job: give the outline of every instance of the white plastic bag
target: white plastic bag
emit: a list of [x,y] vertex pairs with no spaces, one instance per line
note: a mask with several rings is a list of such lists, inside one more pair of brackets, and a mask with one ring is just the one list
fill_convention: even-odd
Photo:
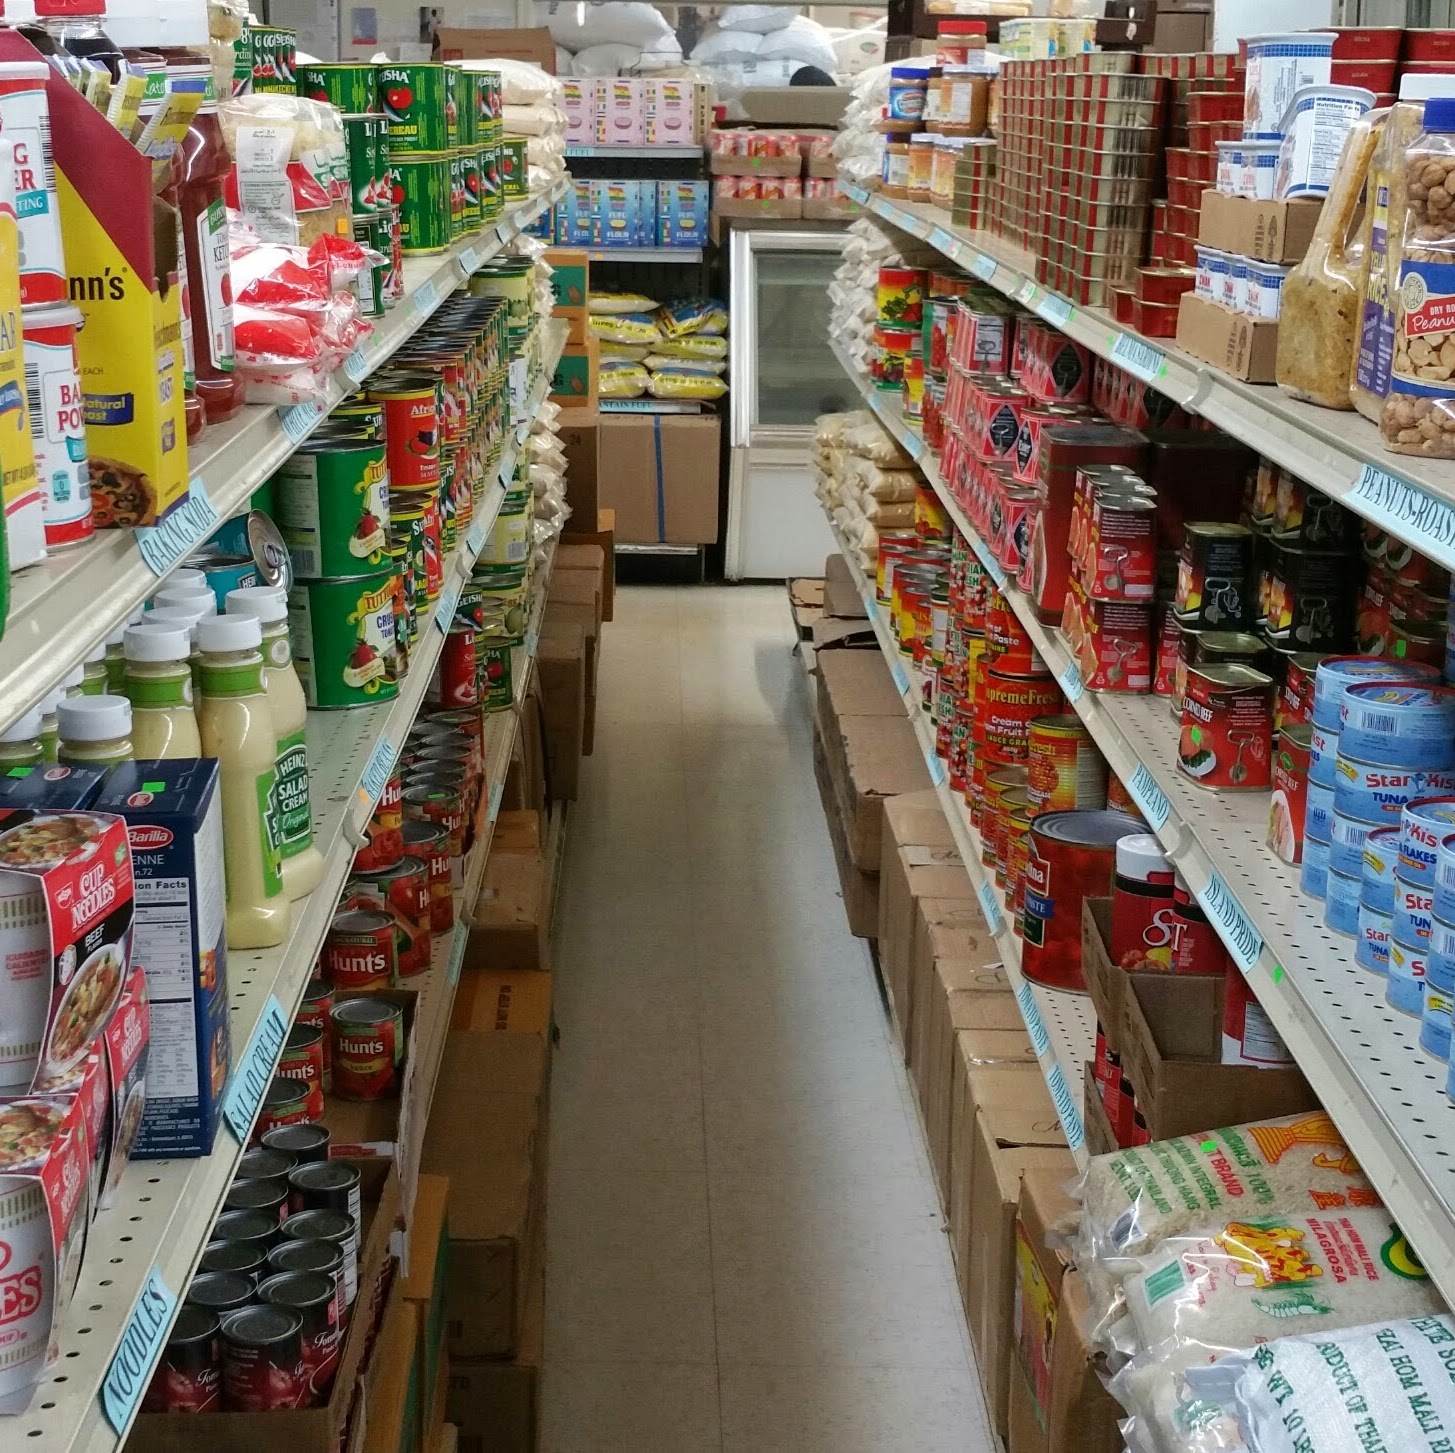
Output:
[[595,45],[617,43],[635,46],[642,50],[655,50],[674,33],[655,5],[627,0],[592,1],[583,5],[577,0],[565,0],[547,5],[546,23],[555,42],[574,53]]
[[782,60],[793,60],[820,68],[830,75],[835,75],[838,62],[829,32],[824,26],[805,17],[796,17],[789,25],[766,36],[758,53],[759,61]]
[[757,60],[766,37],[755,32],[744,30],[710,29],[700,39],[690,55],[694,63],[711,66],[742,64]]
[[800,13],[796,7],[785,5],[749,5],[726,6],[717,23],[723,29],[750,31],[765,35],[788,26]]

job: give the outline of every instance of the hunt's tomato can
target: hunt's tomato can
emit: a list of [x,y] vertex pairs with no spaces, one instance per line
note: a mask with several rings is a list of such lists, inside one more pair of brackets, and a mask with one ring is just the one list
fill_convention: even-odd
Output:
[[406,788],[404,795],[405,817],[438,823],[449,832],[450,853],[453,858],[463,854],[466,817],[462,793],[444,782],[432,782]]
[[454,926],[454,896],[448,831],[443,824],[419,819],[412,819],[404,825],[405,844],[411,856],[426,862],[428,871],[431,929],[434,934],[445,934]]
[[340,1098],[361,1101],[377,1100],[398,1092],[404,1053],[405,1033],[402,1007],[388,1000],[372,996],[340,1000],[334,1007],[331,1018],[335,1094]]
[[394,866],[403,855],[402,824],[402,777],[397,765],[387,781],[374,809],[366,829],[367,842],[355,855],[354,870],[363,873],[376,872]]
[[325,977],[336,990],[345,993],[357,993],[390,988],[398,978],[398,949],[394,920],[390,913],[372,909],[348,909],[335,914],[324,943],[322,965]]
[[276,1074],[303,1084],[308,1092],[305,1118],[311,1121],[320,1119],[324,1112],[324,1031],[315,1026],[295,1024],[290,1030],[278,1063]]
[[1269,789],[1271,783],[1274,681],[1263,673],[1241,664],[1192,666],[1188,669],[1180,732],[1178,769],[1199,785],[1213,791]]
[[426,864],[407,854],[394,866],[376,873],[356,876],[345,886],[342,902],[348,909],[360,908],[392,917],[397,948],[395,972],[398,980],[403,981],[426,972],[430,966],[431,942],[428,872]]
[[331,1087],[328,1024],[328,1016],[334,1001],[333,986],[324,979],[316,976],[309,981],[294,1020],[295,1025],[309,1025],[322,1030],[323,1068],[322,1084],[326,1093]]
[[267,1305],[246,1307],[227,1316],[222,1323],[222,1410],[232,1412],[268,1412],[297,1408],[302,1404],[307,1383],[303,1359],[302,1331],[303,1319],[298,1312],[285,1307]]
[[253,1142],[259,1142],[268,1131],[280,1126],[303,1123],[313,1118],[309,1114],[309,1090],[303,1082],[276,1073],[264,1093],[253,1131]]

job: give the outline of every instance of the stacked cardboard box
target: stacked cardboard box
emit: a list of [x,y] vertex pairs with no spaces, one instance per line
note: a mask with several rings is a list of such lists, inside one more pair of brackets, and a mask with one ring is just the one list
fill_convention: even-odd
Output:
[[555,800],[572,800],[577,796],[581,758],[593,752],[601,630],[612,599],[611,553],[600,545],[585,541],[560,545],[548,595],[538,651],[538,670],[542,691],[549,794]]
[[717,415],[610,415],[600,422],[599,500],[616,513],[618,536],[623,543],[697,545],[713,544],[719,537],[719,469],[720,419]]
[[465,968],[508,972],[549,969],[551,887],[549,867],[543,853],[540,813],[529,811],[501,813],[496,827],[480,891],[470,911],[471,927],[464,960]]

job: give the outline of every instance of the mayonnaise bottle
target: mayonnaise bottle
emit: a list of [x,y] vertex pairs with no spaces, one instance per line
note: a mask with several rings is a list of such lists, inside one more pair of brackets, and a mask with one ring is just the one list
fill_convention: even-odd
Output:
[[196,643],[196,629],[198,621],[216,613],[195,602],[189,605],[158,606],[147,612],[144,618],[144,624],[179,626],[188,630],[191,646],[189,661],[193,678],[194,696],[200,688],[201,654]]
[[130,734],[132,725],[131,703],[125,698],[101,693],[67,698],[58,703],[58,741],[57,758],[60,763],[90,767],[107,767],[134,759],[135,754]]
[[189,626],[180,622],[132,625],[125,630],[123,644],[125,655],[124,693],[132,704],[132,740],[137,760],[202,757],[200,733],[194,709],[194,695],[190,657],[192,649]]
[[285,893],[293,900],[311,892],[322,876],[323,859],[314,845],[306,735],[307,701],[292,662],[286,594],[274,586],[236,588],[226,594],[226,615],[254,617],[261,626],[264,658],[263,684],[277,737],[275,813],[278,826]]
[[222,803],[226,889],[226,941],[229,948],[246,949],[273,946],[285,939],[291,923],[291,906],[284,891],[274,806],[276,735],[263,686],[262,632],[259,620],[243,616],[203,617],[197,624],[197,643],[202,653],[200,696],[196,707],[203,755],[219,761]]

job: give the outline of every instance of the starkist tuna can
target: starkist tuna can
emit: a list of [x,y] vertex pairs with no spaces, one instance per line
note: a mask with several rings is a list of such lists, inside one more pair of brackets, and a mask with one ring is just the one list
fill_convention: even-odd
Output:
[[1399,860],[1400,829],[1393,827],[1371,829],[1364,840],[1361,867],[1360,901],[1362,905],[1392,919],[1396,884],[1396,871]]
[[1027,978],[1051,988],[1083,992],[1086,986],[1082,970],[1081,949],[1082,904],[1087,897],[1110,897],[1115,869],[1115,844],[1119,838],[1143,832],[1144,824],[1129,815],[1103,810],[1049,813],[1031,821],[1025,876],[1023,972]]
[[274,475],[278,523],[293,562],[296,579],[341,579],[380,570],[388,558],[389,480],[385,445],[382,441],[307,440]]
[[1350,687],[1344,692],[1340,753],[1361,762],[1378,762],[1397,768],[1448,770],[1455,767],[1455,688],[1395,683],[1370,683]]
[[397,697],[400,668],[395,620],[399,582],[392,570],[357,578],[333,581],[299,581],[289,593],[289,627],[293,643],[295,664],[309,706],[323,710],[373,705]]
[[1321,661],[1316,669],[1312,713],[1315,725],[1336,733],[1341,730],[1345,692],[1352,686],[1377,682],[1438,682],[1439,672],[1421,663],[1408,663],[1389,658],[1358,656],[1330,656]]
[[1455,796],[1446,795],[1415,799],[1406,805],[1401,815],[1399,853],[1399,874],[1403,882],[1433,889],[1436,881],[1437,852],[1440,842],[1455,829]]
[[1336,760],[1333,804],[1336,813],[1375,826],[1399,826],[1405,806],[1418,798],[1455,792],[1455,771],[1422,771],[1354,760],[1341,753]]

